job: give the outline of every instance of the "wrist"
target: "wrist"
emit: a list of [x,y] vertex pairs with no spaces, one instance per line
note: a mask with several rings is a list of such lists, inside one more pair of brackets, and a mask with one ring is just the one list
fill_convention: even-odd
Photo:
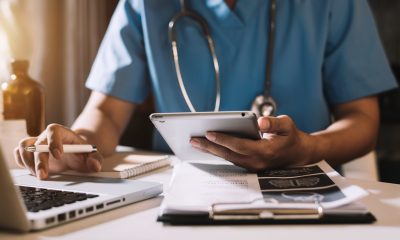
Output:
[[319,136],[305,133],[302,133],[301,140],[302,144],[302,148],[303,156],[301,160],[300,158],[300,164],[303,165],[312,164],[320,161],[323,160],[321,156],[319,151],[320,147],[319,145],[320,141]]
[[323,160],[326,160],[326,153],[325,149],[327,148],[328,144],[327,139],[322,136],[318,134],[309,134],[310,142],[310,163],[316,163]]

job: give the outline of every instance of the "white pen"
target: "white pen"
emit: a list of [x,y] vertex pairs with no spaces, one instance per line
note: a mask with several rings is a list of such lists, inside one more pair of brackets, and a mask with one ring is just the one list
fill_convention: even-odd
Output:
[[[64,153],[86,153],[97,152],[97,148],[95,145],[83,144],[65,144],[64,143],[63,148]],[[47,145],[31,145],[33,146],[25,147],[26,152],[27,151],[32,152],[49,152],[49,146]]]

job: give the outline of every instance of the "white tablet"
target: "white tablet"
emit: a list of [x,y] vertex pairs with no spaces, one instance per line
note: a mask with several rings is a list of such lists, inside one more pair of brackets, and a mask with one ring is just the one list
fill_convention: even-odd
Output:
[[190,143],[191,137],[204,137],[207,131],[212,131],[225,133],[244,138],[255,139],[253,140],[260,139],[261,135],[259,131],[256,115],[249,111],[236,111],[232,112],[217,112],[177,113],[154,113],[150,115],[150,119],[176,156],[182,160],[207,160],[222,159],[213,155],[205,153],[193,148]]

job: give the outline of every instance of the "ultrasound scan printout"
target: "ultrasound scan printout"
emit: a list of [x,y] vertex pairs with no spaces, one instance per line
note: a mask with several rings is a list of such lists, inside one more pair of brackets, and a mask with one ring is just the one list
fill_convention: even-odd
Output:
[[275,200],[281,203],[288,203],[303,202],[308,203],[317,202],[319,203],[336,201],[341,199],[345,199],[346,197],[338,186],[326,174],[318,165],[313,165],[311,166],[297,167],[285,169],[273,170],[268,170],[262,173],[257,174],[261,191],[265,200]]

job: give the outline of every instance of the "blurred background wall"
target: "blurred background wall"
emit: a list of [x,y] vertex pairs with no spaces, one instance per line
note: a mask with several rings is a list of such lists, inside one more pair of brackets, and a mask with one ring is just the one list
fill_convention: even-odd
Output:
[[[113,11],[118,1],[114,0],[0,0],[0,81],[7,81],[9,75],[7,67],[11,57],[27,59],[31,62],[30,74],[35,79],[41,82],[45,86],[46,96],[46,123],[56,122],[70,126],[82,109],[89,95],[89,91],[83,86],[88,75],[92,63]],[[377,148],[381,180],[400,183],[400,90],[394,90],[380,96],[381,114],[382,123]],[[379,32],[394,73],[400,78],[400,1],[390,0],[368,0],[375,16]],[[149,145],[150,137],[149,130],[140,126],[149,126],[142,118],[138,129],[130,125],[121,142],[127,144],[142,147]],[[132,136],[136,137],[132,142]],[[146,115],[148,110],[142,115]]]
[[30,76],[44,85],[46,96],[46,123],[55,122],[70,125],[82,109],[89,95],[89,91],[83,86],[87,77],[98,48],[118,0],[0,0],[0,80],[5,82],[9,77],[9,69],[8,64],[11,58],[30,60]]
[[[381,123],[380,134],[378,140],[377,148],[380,178],[383,181],[400,183],[400,89],[396,89],[380,96],[381,116]],[[374,13],[380,35],[393,71],[399,83],[400,81],[400,1],[386,0],[369,0],[370,5]]]

